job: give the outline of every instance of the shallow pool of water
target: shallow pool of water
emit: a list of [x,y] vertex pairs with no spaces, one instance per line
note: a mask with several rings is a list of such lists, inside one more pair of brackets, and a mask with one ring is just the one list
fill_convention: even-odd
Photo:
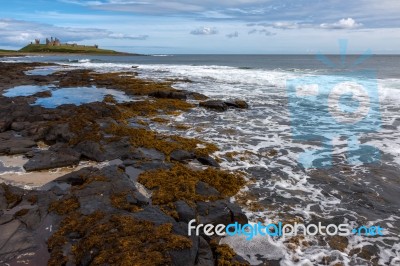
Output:
[[62,68],[58,66],[52,66],[48,67],[40,67],[30,70],[23,72],[27,75],[34,75],[47,76],[52,74],[58,71],[62,70]]
[[117,102],[125,102],[132,101],[131,97],[130,97],[123,92],[111,89],[100,88],[94,87],[83,87],[63,88],[52,91],[52,96],[45,98],[38,98],[34,104],[42,106],[46,108],[55,108],[61,105],[65,104],[69,104],[80,105],[93,102],[102,101],[106,95],[112,95]]
[[25,97],[27,96],[31,96],[39,92],[48,91],[52,89],[52,87],[48,86],[27,85],[21,85],[23,86],[19,86],[11,88],[5,91],[5,93],[3,93],[3,96],[10,97],[17,97],[21,96]]

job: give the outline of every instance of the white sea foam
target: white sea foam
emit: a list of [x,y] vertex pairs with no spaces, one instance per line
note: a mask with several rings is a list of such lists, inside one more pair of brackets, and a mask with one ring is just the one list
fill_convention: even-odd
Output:
[[[99,72],[120,71],[135,71],[143,78],[159,80],[184,77],[193,81],[192,83],[178,82],[173,86],[177,88],[203,93],[213,98],[221,99],[238,98],[246,100],[252,107],[248,110],[229,110],[223,114],[197,108],[176,118],[180,122],[190,124],[193,128],[180,133],[186,136],[200,138],[218,144],[221,151],[215,154],[222,158],[225,152],[239,152],[235,160],[222,160],[221,165],[225,168],[235,170],[250,170],[254,168],[263,169],[250,189],[257,189],[259,199],[280,199],[270,203],[274,207],[264,212],[246,212],[251,219],[261,218],[280,219],[285,212],[308,219],[315,215],[329,219],[337,218],[337,213],[346,213],[349,217],[360,218],[356,211],[343,208],[339,190],[332,188],[330,192],[325,191],[317,184],[310,182],[311,172],[298,166],[299,154],[304,151],[318,148],[318,143],[294,141],[288,105],[287,81],[304,77],[311,78],[315,76],[315,72],[271,70],[253,69],[244,69],[220,66],[158,65],[136,64],[139,68],[132,70],[132,64],[88,62],[67,64],[76,67],[87,67]],[[324,246],[312,245],[308,247],[299,247],[291,251],[286,248],[287,243],[279,239],[257,239],[249,242],[239,238],[227,238],[221,241],[231,245],[237,253],[244,256],[252,263],[259,263],[255,254],[264,254],[268,259],[282,258],[281,265],[315,265],[321,262],[322,258],[329,256],[347,265],[361,264],[366,262],[355,261],[347,254],[351,249],[376,244],[380,247],[379,264],[395,263],[400,251],[400,246],[386,247],[383,241],[388,241],[393,237],[398,241],[398,237],[390,235],[382,238],[371,238],[353,237],[349,239],[349,245],[345,253]],[[400,134],[398,128],[400,124],[398,117],[400,94],[400,79],[377,80],[381,108],[382,128],[377,132],[372,132],[362,135],[366,139],[363,143],[380,149],[393,157],[392,163],[400,167]],[[342,157],[349,149],[346,139],[329,135],[334,141],[333,156]],[[318,81],[333,87],[338,83],[346,81],[346,77],[323,75],[318,75]],[[392,225],[400,219],[387,217],[379,221],[387,226],[392,232],[399,229]],[[153,124],[154,129],[177,134],[177,132],[161,125]],[[364,170],[360,167],[353,167],[354,175],[362,175]],[[264,154],[271,149],[278,150],[277,155],[270,157]],[[376,80],[365,79],[364,84],[373,84]],[[314,114],[309,114],[308,120],[312,121]],[[362,185],[367,186],[371,183],[365,181]],[[320,209],[318,211],[311,209],[316,206]]]

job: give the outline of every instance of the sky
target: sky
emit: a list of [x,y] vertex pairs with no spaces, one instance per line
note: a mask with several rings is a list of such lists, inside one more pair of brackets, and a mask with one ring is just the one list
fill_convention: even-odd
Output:
[[292,54],[339,53],[338,39],[346,39],[349,43],[349,53],[362,53],[368,49],[377,54],[400,54],[400,0],[259,0],[177,0],[171,1],[149,0],[92,0],[88,1],[78,0],[0,0],[0,49],[19,49],[39,37],[43,42],[46,37],[57,37],[63,42],[93,45],[97,43],[100,47],[122,51],[149,54]]

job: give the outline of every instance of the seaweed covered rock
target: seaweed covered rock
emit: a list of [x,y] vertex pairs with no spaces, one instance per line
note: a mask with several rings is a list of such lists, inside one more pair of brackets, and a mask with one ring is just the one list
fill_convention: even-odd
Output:
[[161,91],[157,91],[149,93],[149,96],[157,98],[161,98],[176,99],[186,100],[187,98],[187,96],[185,92],[183,91],[165,91],[159,90]]

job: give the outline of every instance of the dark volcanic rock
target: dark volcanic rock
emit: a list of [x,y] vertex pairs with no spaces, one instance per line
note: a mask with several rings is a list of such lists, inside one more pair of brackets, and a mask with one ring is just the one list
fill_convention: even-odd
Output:
[[91,160],[98,161],[96,162],[101,162],[105,160],[105,157],[101,148],[100,144],[97,143],[93,141],[84,141],[77,144],[74,148],[75,150],[80,153],[85,157]]
[[51,91],[41,91],[43,92],[34,93],[36,94],[32,95],[33,97],[40,98],[47,98],[52,96],[52,95]]
[[17,154],[24,153],[31,150],[31,148],[36,146],[36,142],[30,139],[21,137],[12,137],[11,139],[1,140],[0,138],[0,154]]
[[29,126],[30,123],[28,122],[13,122],[11,125],[11,130],[18,131],[23,131],[21,130],[25,129],[26,126]]
[[12,119],[5,117],[4,118],[0,118],[0,133],[9,130],[10,127],[12,123]]
[[77,165],[80,160],[80,156],[76,156],[78,153],[63,151],[65,152],[45,151],[41,151],[37,153],[23,166],[26,171],[34,171],[43,170],[62,167]]
[[227,225],[232,222],[231,212],[230,211],[227,207],[225,201],[221,201],[209,202],[198,202],[197,205],[197,212],[199,216],[199,223],[204,224],[212,224],[216,225],[219,224],[223,224]]
[[155,149],[141,148],[139,148],[135,150],[135,153],[133,157],[136,159],[153,161],[156,160],[160,161],[164,161],[165,159],[165,155],[159,151]]
[[[199,237],[191,234],[190,239],[192,241],[192,245],[190,248],[179,250],[171,250],[169,253],[171,257],[172,263],[171,265],[178,266],[183,265],[181,266],[194,265],[196,260],[196,259],[199,249]],[[173,232],[176,234],[181,235],[187,237],[188,235],[188,225],[185,223],[181,222],[179,223],[175,223],[173,227]]]
[[152,222],[157,225],[159,225],[167,223],[175,223],[175,220],[171,217],[167,215],[158,208],[153,206],[147,206],[149,207],[145,207],[142,211],[134,213],[132,216],[137,219]]
[[226,200],[220,200],[212,202],[197,202],[197,212],[199,216],[199,223],[208,224],[208,223],[216,225],[219,224],[223,224],[228,225],[226,224],[237,222],[241,224],[245,224],[248,220],[244,213],[237,207],[231,203]]
[[157,98],[161,98],[176,99],[186,100],[187,98],[186,92],[182,91],[163,91],[159,90],[161,91],[156,91],[149,94],[149,96]]
[[171,160],[176,161],[182,162],[188,160],[194,159],[196,157],[193,153],[183,150],[175,150],[171,152],[170,157]]
[[196,188],[196,194],[197,194],[208,197],[217,196],[221,195],[220,194],[214,187],[212,187],[206,183],[201,181],[199,181],[196,185],[195,190]]
[[44,139],[46,135],[50,128],[46,122],[44,121],[42,122],[40,122],[32,123],[28,126],[26,128],[28,136],[32,137],[35,141],[42,140]]
[[214,266],[214,259],[212,251],[210,246],[206,240],[202,237],[200,237],[199,240],[199,247],[198,256],[196,260],[196,266]]
[[164,169],[166,170],[172,168],[172,164],[163,162],[155,161],[152,161],[148,162],[142,162],[136,165],[137,168],[144,171],[160,169]]
[[178,214],[179,220],[180,221],[184,222],[189,223],[190,220],[195,219],[196,213],[195,215],[195,210],[188,205],[185,201],[181,200],[176,202],[175,203],[176,210]]
[[202,157],[197,157],[197,159],[201,164],[215,167],[220,167],[220,166],[216,160],[209,156],[200,156]]
[[227,106],[236,108],[241,109],[248,109],[249,107],[248,103],[242,100],[236,99],[237,100],[233,100],[225,101],[225,103]]
[[102,153],[103,155],[105,160],[112,160],[125,157],[132,153],[133,149],[130,142],[128,137],[115,142],[108,143],[104,145],[103,144]]
[[217,111],[224,111],[228,110],[228,105],[224,102],[220,100],[208,100],[210,101],[201,102],[199,103],[200,107],[202,107],[210,109]]
[[46,136],[46,140],[48,141],[63,142],[68,142],[72,139],[76,137],[76,135],[72,132],[70,131],[69,126],[68,124],[57,124],[50,129]]
[[2,225],[0,225],[0,232],[2,232],[0,235],[0,260],[5,261],[11,259],[17,254],[21,254],[25,253],[30,250],[36,248],[32,235],[27,232],[23,228],[22,223],[17,220],[14,220],[10,222]]

